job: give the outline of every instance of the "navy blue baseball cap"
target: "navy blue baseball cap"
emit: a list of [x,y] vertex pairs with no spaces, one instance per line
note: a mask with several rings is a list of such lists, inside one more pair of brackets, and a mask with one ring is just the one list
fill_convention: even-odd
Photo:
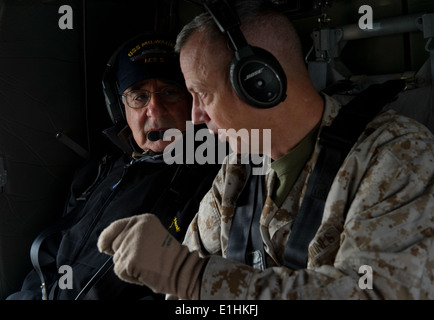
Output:
[[153,33],[144,34],[127,43],[120,51],[118,59],[118,67],[117,78],[119,94],[123,94],[125,90],[134,84],[140,81],[150,79],[158,79],[185,87],[185,81],[180,68],[179,55],[174,51],[175,41],[175,37],[166,34],[153,32]]

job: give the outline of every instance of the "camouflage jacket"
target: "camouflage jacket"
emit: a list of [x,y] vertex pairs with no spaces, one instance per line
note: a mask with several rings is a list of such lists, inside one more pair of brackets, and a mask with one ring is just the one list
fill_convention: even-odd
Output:
[[[234,210],[234,203],[244,183],[245,171],[244,166],[231,164],[230,157],[226,159],[210,190],[203,199],[198,213],[190,225],[184,244],[192,250],[198,250],[202,255],[211,257],[202,277],[200,299],[421,299],[434,299],[434,138],[429,130],[409,118],[401,116],[390,110],[377,116],[367,127],[340,168],[329,192],[321,225],[309,246],[307,268],[295,271],[282,266],[284,249],[294,221],[304,195],[307,180],[318,156],[319,148],[317,144],[312,155],[283,204],[279,209],[270,197],[275,179],[275,172],[271,169],[267,172],[265,180],[267,196],[260,221],[262,238],[268,258],[268,268],[262,272],[248,266],[225,258]],[[326,96],[326,105],[321,127],[329,125],[340,108],[340,103]]]

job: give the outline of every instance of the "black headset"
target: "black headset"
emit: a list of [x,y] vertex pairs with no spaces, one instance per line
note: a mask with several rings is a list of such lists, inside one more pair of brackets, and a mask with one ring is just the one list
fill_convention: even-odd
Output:
[[123,103],[119,94],[118,93],[117,75],[116,73],[118,56],[123,47],[127,42],[124,42],[112,55],[107,63],[102,79],[103,92],[105,99],[107,110],[112,121],[115,125],[122,124],[126,124],[126,118]]
[[287,84],[285,72],[278,61],[270,52],[258,47],[253,47],[248,44],[240,29],[240,19],[236,13],[226,0],[208,0],[203,4],[214,20],[221,32],[226,33],[229,38],[231,44],[235,50],[235,56],[230,65],[230,80],[233,87],[240,98],[247,103],[252,106],[264,109],[273,107],[286,99],[286,88]]

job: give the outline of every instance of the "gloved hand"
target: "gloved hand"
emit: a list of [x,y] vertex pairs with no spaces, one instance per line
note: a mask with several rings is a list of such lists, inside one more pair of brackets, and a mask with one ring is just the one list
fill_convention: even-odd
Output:
[[114,270],[118,277],[128,282],[147,286],[155,292],[173,294],[182,299],[199,299],[201,279],[201,272],[208,259],[200,258],[197,252],[189,252],[188,248],[179,243],[162,225],[157,217],[152,214],[144,214],[127,218],[121,219],[114,222],[101,233],[98,240],[98,249],[102,252],[112,255],[115,265]]

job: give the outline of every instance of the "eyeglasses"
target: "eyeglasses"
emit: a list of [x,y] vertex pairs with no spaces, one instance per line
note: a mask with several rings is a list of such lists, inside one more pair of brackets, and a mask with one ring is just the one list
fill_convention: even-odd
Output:
[[175,103],[181,100],[185,96],[185,92],[182,89],[175,86],[169,86],[164,88],[159,91],[153,92],[143,89],[136,90],[132,90],[127,93],[122,95],[125,98],[127,106],[134,109],[140,109],[148,106],[151,99],[152,94],[159,94],[162,100],[167,103],[172,104],[170,103]]

